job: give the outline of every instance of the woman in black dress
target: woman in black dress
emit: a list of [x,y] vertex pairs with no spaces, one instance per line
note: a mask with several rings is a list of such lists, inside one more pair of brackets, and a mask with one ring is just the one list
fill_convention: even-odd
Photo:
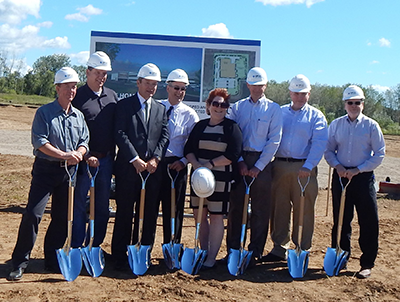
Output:
[[[192,165],[193,171],[200,167],[206,167],[213,171],[216,181],[215,192],[204,201],[204,207],[208,210],[203,212],[200,230],[200,239],[201,249],[208,251],[206,260],[203,265],[203,269],[215,267],[216,257],[220,248],[224,233],[223,215],[228,213],[229,205],[229,195],[231,188],[231,184],[233,177],[232,165],[236,163],[241,154],[242,142],[242,135],[238,125],[233,121],[225,117],[229,106],[229,100],[230,96],[227,90],[222,88],[217,88],[211,91],[206,101],[206,111],[210,118],[198,122],[193,129],[185,146],[184,152],[187,159]],[[197,221],[199,199],[192,190],[191,193],[191,206],[194,210],[194,216]],[[206,218],[209,213],[210,221]]]

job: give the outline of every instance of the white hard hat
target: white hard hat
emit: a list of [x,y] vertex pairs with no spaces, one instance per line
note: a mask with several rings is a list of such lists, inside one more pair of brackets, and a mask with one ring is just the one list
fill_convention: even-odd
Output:
[[191,184],[193,189],[197,196],[204,198],[206,198],[212,195],[215,189],[215,178],[211,170],[205,167],[200,167],[194,171],[191,177]]
[[359,87],[355,85],[350,85],[344,90],[343,95],[343,101],[351,99],[365,99],[365,97],[362,89]]
[[166,81],[167,83],[171,81],[177,82],[181,82],[186,84],[187,86],[189,83],[189,81],[187,73],[184,70],[180,69],[175,69],[169,73]]
[[308,78],[305,76],[301,74],[299,74],[292,78],[291,82],[290,80],[289,90],[292,92],[310,92],[311,88],[310,82]]
[[77,83],[80,82],[79,79],[77,72],[73,69],[69,67],[64,67],[62,68],[56,72],[54,84],[68,83],[75,82]]
[[246,80],[249,85],[263,85],[267,84],[267,77],[266,73],[262,68],[258,67],[252,67],[254,68],[250,69],[247,75],[247,80]]
[[155,64],[151,63],[148,63],[143,66],[140,69],[138,73],[138,78],[142,78],[146,79],[151,80],[161,81],[161,73],[159,69]]
[[105,53],[102,51],[98,51],[92,54],[91,54],[87,63],[87,66],[92,68],[101,70],[110,71],[112,70],[111,66],[111,62],[109,56]]

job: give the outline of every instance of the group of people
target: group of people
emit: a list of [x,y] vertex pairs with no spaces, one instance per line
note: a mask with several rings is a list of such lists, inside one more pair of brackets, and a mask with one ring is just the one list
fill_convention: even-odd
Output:
[[[213,172],[216,182],[214,193],[205,199],[200,231],[200,246],[208,253],[201,269],[206,270],[216,268],[217,258],[224,235],[224,215],[228,216],[226,243],[228,249],[240,249],[243,208],[246,185],[243,179],[254,179],[250,189],[251,206],[249,251],[253,251],[249,266],[262,262],[286,261],[291,240],[305,250],[311,249],[314,226],[314,209],[318,192],[317,166],[323,155],[334,170],[332,184],[334,225],[332,231],[332,247],[336,247],[336,235],[342,184],[351,181],[347,190],[345,211],[340,246],[350,252],[351,225],[355,206],[360,227],[361,268],[358,274],[360,278],[369,278],[378,250],[378,218],[373,171],[382,161],[385,151],[384,139],[378,123],[362,114],[365,96],[359,87],[351,85],[342,93],[347,115],[334,120],[329,127],[322,112],[307,103],[312,89],[308,78],[300,74],[291,79],[289,87],[291,102],[281,107],[266,97],[267,73],[260,67],[250,68],[246,81],[251,96],[231,104],[228,90],[220,87],[212,90],[205,102],[209,118],[201,120],[193,109],[183,103],[190,79],[183,69],[172,70],[166,79],[168,99],[157,101],[153,97],[161,80],[160,70],[155,64],[149,63],[141,67],[138,73],[137,92],[132,96],[118,101],[116,93],[104,86],[112,64],[106,53],[98,51],[90,55],[86,72],[87,80],[85,85],[77,89],[78,75],[69,67],[62,68],[55,75],[57,97],[55,101],[38,108],[32,126],[32,140],[35,158],[32,171],[32,181],[27,205],[21,221],[16,245],[12,254],[12,269],[7,279],[14,281],[21,279],[28,265],[31,252],[36,239],[39,223],[51,195],[51,221],[45,237],[45,269],[50,272],[59,272],[55,250],[62,247],[67,236],[68,175],[64,169],[71,171],[78,165],[75,194],[73,228],[71,246],[77,248],[88,244],[86,203],[90,180],[86,171],[88,167],[99,169],[95,181],[95,221],[93,246],[100,246],[105,238],[109,215],[109,191],[112,173],[116,183],[116,212],[111,247],[112,259],[117,270],[128,270],[127,246],[141,241],[142,245],[153,246],[158,212],[161,202],[163,217],[163,243],[180,243],[189,162],[193,171],[200,167],[206,167]],[[306,183],[302,242],[297,242],[301,188],[298,183]],[[139,235],[139,203],[143,179],[147,174],[143,229]],[[171,176],[174,180],[176,192],[175,235],[171,234]],[[191,189],[190,205],[197,220],[199,198]],[[269,229],[274,246],[268,254],[263,255]],[[291,229],[292,210],[294,223]]]

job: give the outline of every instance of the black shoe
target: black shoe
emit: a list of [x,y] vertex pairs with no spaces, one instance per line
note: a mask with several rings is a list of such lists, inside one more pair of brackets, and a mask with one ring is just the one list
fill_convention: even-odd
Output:
[[216,260],[216,264],[217,263],[220,265],[227,265],[229,255],[224,256],[226,257]]
[[9,276],[7,278],[8,281],[18,281],[23,278],[23,274],[25,270],[24,268],[19,267],[10,272]]
[[259,262],[277,262],[285,261],[287,260],[283,257],[281,257],[271,253],[266,254],[268,255],[262,256],[259,260]]

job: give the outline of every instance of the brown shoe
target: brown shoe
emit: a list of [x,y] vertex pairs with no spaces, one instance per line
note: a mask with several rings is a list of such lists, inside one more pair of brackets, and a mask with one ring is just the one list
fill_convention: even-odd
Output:
[[357,274],[357,278],[361,279],[365,279],[370,277],[371,275],[371,269],[369,268],[361,268],[361,269]]

